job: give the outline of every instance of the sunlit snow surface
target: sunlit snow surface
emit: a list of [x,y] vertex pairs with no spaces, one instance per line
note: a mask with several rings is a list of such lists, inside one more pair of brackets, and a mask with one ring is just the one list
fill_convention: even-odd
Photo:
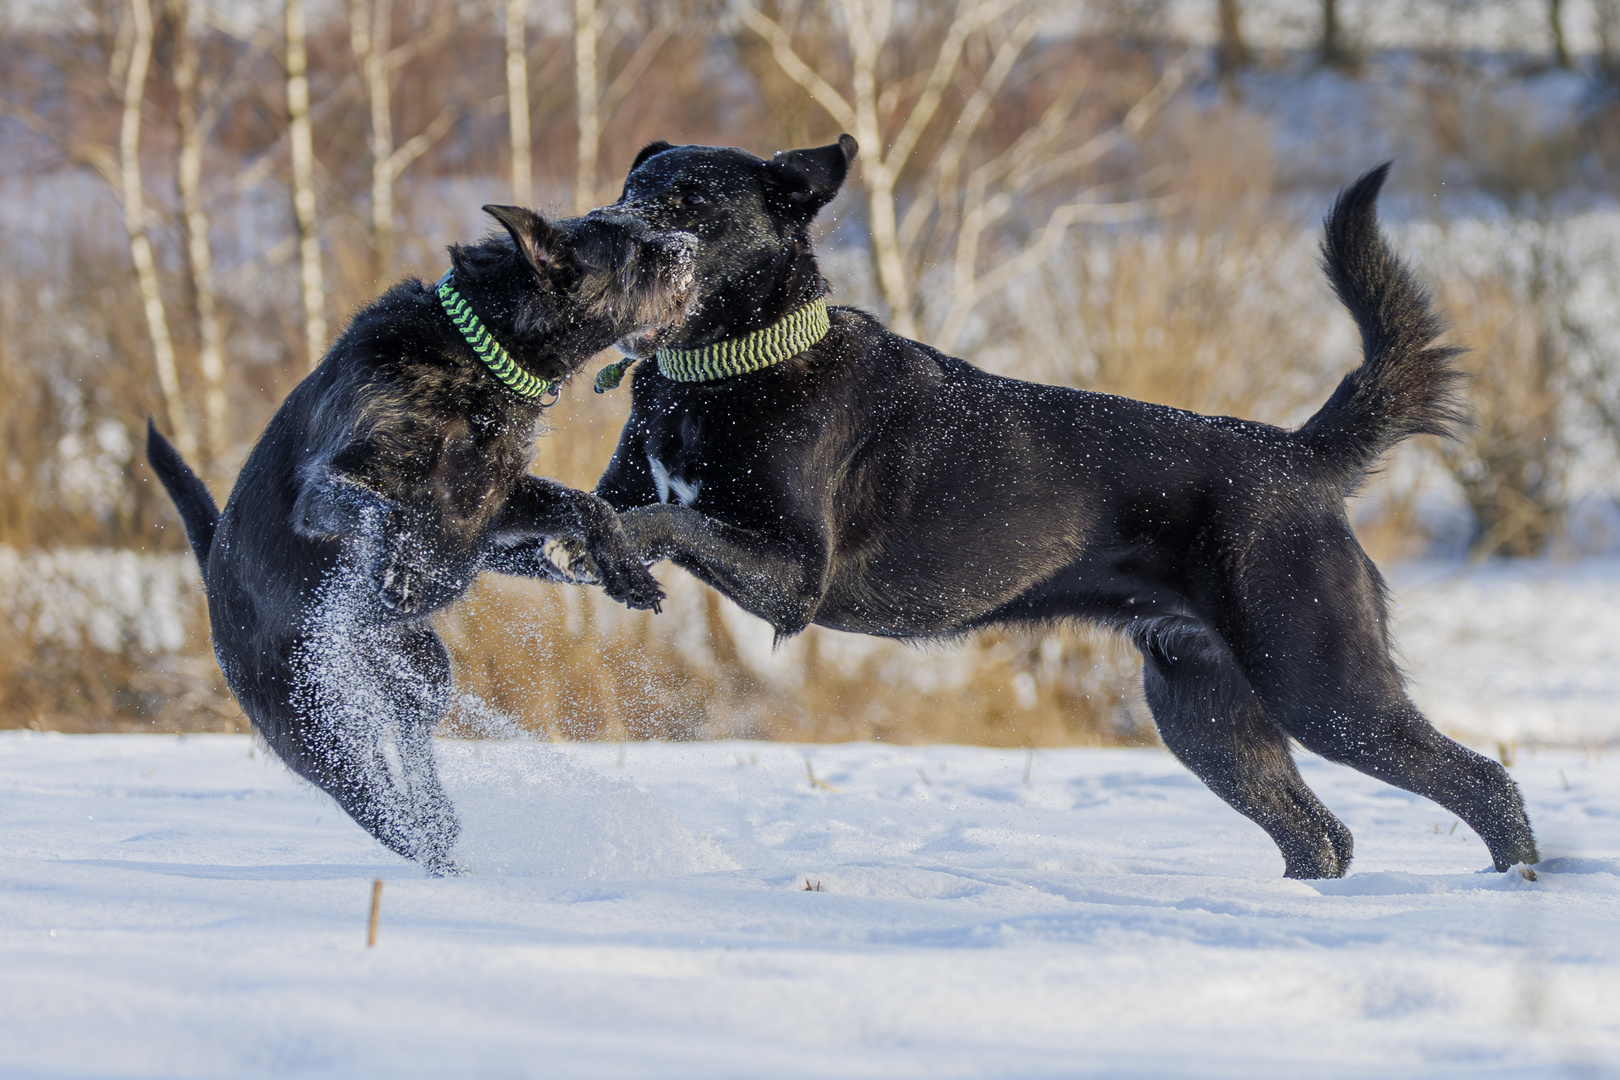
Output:
[[[439,752],[467,828],[460,854],[475,874],[433,881],[389,854],[244,737],[4,735],[0,747],[0,1077],[517,1077],[1610,1076],[1620,1061],[1620,756],[1544,750],[1514,765],[1548,858],[1538,882],[1488,872],[1484,846],[1435,805],[1314,759],[1304,774],[1356,833],[1358,857],[1346,881],[1287,882],[1273,846],[1160,751],[1019,751],[741,743],[596,745],[440,742]],[[385,878],[377,947],[364,946],[372,878]]]
[[1442,730],[1476,745],[1518,741],[1574,745],[1607,743],[1620,749],[1620,558],[1612,557],[1561,563],[1550,560],[1499,560],[1482,565],[1419,561],[1392,568],[1392,623],[1398,656],[1404,661],[1414,699]]

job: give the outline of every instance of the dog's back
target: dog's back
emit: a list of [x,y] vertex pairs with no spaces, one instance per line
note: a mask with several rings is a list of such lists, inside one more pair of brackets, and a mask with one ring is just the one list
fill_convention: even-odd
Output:
[[737,375],[717,362],[697,370],[691,358],[730,357],[795,332],[797,314],[821,299],[807,222],[835,193],[856,150],[847,137],[834,146],[784,152],[767,163],[734,150],[652,144],[637,158],[618,206],[655,223],[725,239],[700,250],[698,314],[672,343],[670,370],[637,372],[631,416],[600,486],[652,557],[671,558],[786,634],[815,624],[902,638],[951,638],[987,626],[1097,620],[1123,631],[1142,653],[1145,692],[1164,743],[1217,793],[1272,834],[1293,877],[1340,876],[1350,866],[1351,835],[1299,778],[1289,741],[1436,800],[1479,831],[1499,869],[1537,856],[1519,792],[1500,766],[1440,736],[1408,699],[1390,653],[1382,581],[1349,524],[1343,499],[1389,447],[1413,433],[1446,431],[1455,420],[1453,350],[1433,344],[1442,322],[1378,231],[1374,204],[1386,170],[1374,170],[1344,192],[1328,217],[1323,264],[1363,335],[1363,362],[1297,432],[1236,418],[1208,417],[1123,398],[1003,379],[891,333],[863,313],[833,308],[826,330],[775,365]]
[[451,249],[452,270],[433,289],[412,278],[395,286],[357,313],[321,362],[284,400],[251,452],[222,511],[167,439],[149,428],[149,458],[180,512],[206,581],[214,649],[226,678],[260,735],[289,767],[322,788],[381,843],[435,872],[452,872],[457,823],[434,766],[430,736],[451,700],[450,659],[429,618],[464,593],[482,567],[556,580],[578,580],[540,557],[548,538],[575,545],[611,596],[640,607],[654,607],[662,592],[631,551],[612,510],[593,496],[526,473],[535,426],[549,394],[584,361],[620,337],[679,316],[691,285],[692,237],[649,230],[635,222],[548,221],[524,207],[485,207],[507,232]]

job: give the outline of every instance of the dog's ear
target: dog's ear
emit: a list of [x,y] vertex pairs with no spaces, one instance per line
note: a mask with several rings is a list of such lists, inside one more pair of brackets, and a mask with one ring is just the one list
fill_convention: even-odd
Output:
[[847,177],[848,169],[858,150],[858,144],[852,136],[842,133],[836,143],[816,148],[778,152],[771,161],[765,163],[766,181],[784,197],[788,205],[799,208],[807,217],[812,216],[834,197]]
[[538,276],[543,276],[549,264],[560,234],[545,218],[533,210],[524,207],[490,204],[481,208],[496,219],[510,234],[520,255],[528,262]]
[[633,171],[645,162],[650,157],[669,149],[673,149],[673,144],[662,140],[658,140],[648,144],[638,151],[628,171]]

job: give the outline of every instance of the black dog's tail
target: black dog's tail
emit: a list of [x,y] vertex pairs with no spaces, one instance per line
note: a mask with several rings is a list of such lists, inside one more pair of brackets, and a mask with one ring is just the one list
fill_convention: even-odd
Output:
[[1325,405],[1294,434],[1314,451],[1349,492],[1359,484],[1381,455],[1405,438],[1422,433],[1446,436],[1469,419],[1455,392],[1457,382],[1464,377],[1451,362],[1465,350],[1433,344],[1446,327],[1426,291],[1387,244],[1378,227],[1376,201],[1390,166],[1386,162],[1341,192],[1326,220],[1321,262],[1337,294],[1359,326],[1364,352],[1363,365],[1345,377]]
[[149,418],[147,438],[148,460],[175,504],[184,524],[191,547],[205,574],[215,531],[220,515],[214,499],[202,481],[185,462],[178,452],[157,430]]

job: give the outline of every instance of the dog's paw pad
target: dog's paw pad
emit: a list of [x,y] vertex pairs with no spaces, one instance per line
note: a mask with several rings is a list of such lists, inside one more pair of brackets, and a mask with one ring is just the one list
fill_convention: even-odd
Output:
[[550,539],[543,544],[541,551],[542,558],[566,580],[581,583],[595,583],[597,579],[594,564],[579,541],[564,539]]
[[552,539],[545,542],[542,548],[542,555],[551,565],[564,574],[570,573],[580,551],[577,547],[564,540]]

